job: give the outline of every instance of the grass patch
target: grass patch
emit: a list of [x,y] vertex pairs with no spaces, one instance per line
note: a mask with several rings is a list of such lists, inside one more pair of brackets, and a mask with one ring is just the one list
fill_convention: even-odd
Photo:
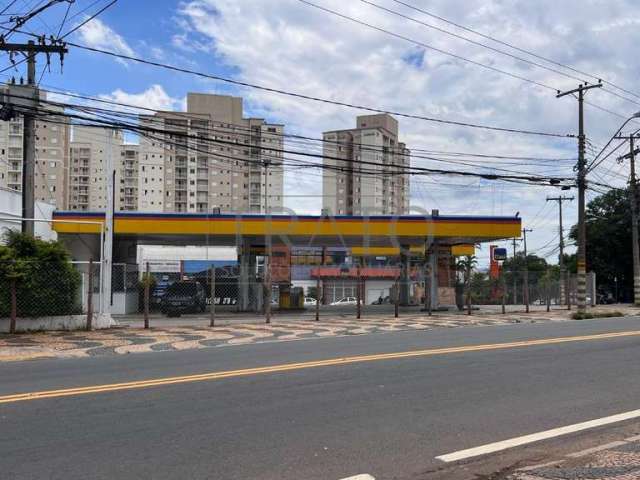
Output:
[[592,319],[602,318],[621,317],[625,315],[619,311],[612,311],[608,312],[585,313],[585,314],[575,313],[570,317],[575,320]]

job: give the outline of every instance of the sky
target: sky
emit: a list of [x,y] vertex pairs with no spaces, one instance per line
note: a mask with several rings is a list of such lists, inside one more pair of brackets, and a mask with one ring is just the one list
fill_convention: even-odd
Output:
[[[73,42],[251,83],[344,102],[431,117],[510,128],[566,134],[577,133],[577,102],[572,96],[556,100],[556,90],[574,89],[581,80],[605,79],[607,89],[589,91],[584,111],[589,159],[600,149],[625,120],[640,108],[635,82],[640,76],[640,56],[635,54],[640,6],[635,0],[569,0],[559,1],[471,0],[308,0],[312,3],[370,25],[354,22],[297,0],[120,0],[68,38]],[[79,93],[157,109],[184,109],[186,92],[193,91],[243,96],[246,115],[284,124],[286,132],[320,138],[323,131],[354,127],[356,115],[367,112],[248,89],[69,47],[62,73],[56,59],[40,81],[43,88]],[[519,211],[524,227],[534,230],[528,235],[528,250],[557,262],[558,204],[546,201],[547,196],[576,195],[575,191],[452,176],[411,177],[411,206],[421,210],[439,209],[441,214],[476,215],[512,215]],[[513,134],[400,118],[400,139],[411,149],[544,158],[539,161],[486,159],[481,162],[485,174],[499,168],[525,173],[572,176],[577,152],[576,139]],[[318,213],[321,206],[320,171],[294,171],[285,175],[285,205],[301,213]],[[24,30],[56,36],[69,4],[62,2],[25,24]],[[594,181],[611,186],[624,186],[628,173],[628,165],[616,163],[614,155],[591,174]],[[110,2],[106,0],[76,0],[69,8],[63,34]],[[446,162],[415,158],[413,166],[453,169],[468,168]],[[17,0],[5,14],[20,14],[43,2],[39,0]],[[577,219],[577,201],[565,204],[566,231]],[[460,26],[488,35],[502,44],[470,32]],[[478,253],[481,262],[486,262],[488,246]],[[410,9],[410,5],[428,11],[432,16]],[[23,70],[3,72],[19,78]],[[588,200],[599,194],[589,191]]]

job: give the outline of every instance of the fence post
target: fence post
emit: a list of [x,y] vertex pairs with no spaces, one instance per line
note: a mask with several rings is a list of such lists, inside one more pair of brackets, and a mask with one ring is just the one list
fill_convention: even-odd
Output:
[[87,331],[92,330],[93,304],[93,271],[94,267],[93,260],[92,257],[89,262],[88,272],[88,276],[87,305],[87,316],[86,327]]
[[467,286],[466,298],[467,308],[467,315],[471,315],[471,265],[468,265],[467,268],[467,282],[466,280]]
[[14,335],[16,331],[17,307],[16,281],[15,278],[12,278],[10,283],[11,297],[10,327],[9,332]]
[[425,261],[424,270],[424,310],[428,311],[428,316],[432,316],[431,295],[431,287],[432,289],[431,280],[431,270],[429,264]]
[[506,314],[506,305],[507,289],[506,278],[502,269],[501,268],[500,275],[501,273],[502,285],[502,299],[501,312],[502,314]]
[[150,275],[149,262],[146,262],[146,269],[144,285],[144,328],[149,330],[149,305]]
[[211,294],[210,317],[210,327],[215,327],[215,304],[216,296],[215,292],[216,278],[215,265],[212,265],[211,270]]
[[358,263],[356,271],[357,271],[357,276],[356,283],[357,281],[356,290],[357,313],[357,319],[361,319],[361,273],[360,264]]
[[394,289],[395,292],[394,297],[394,317],[398,319],[399,313],[399,277],[396,277]]
[[263,296],[265,304],[265,324],[271,324],[271,278],[270,274],[271,262],[271,257],[266,255],[265,260],[264,285],[264,289],[265,291]]
[[546,311],[550,313],[551,297],[550,290],[550,286],[548,282],[546,289]]
[[316,284],[316,295],[315,316],[315,321],[319,321],[319,313],[321,299],[323,298],[324,291],[321,296],[320,276],[318,274]]

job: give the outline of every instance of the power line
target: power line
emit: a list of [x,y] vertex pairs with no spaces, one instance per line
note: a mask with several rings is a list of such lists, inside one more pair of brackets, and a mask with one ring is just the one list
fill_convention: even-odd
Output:
[[605,83],[627,94],[640,98],[640,95],[618,86],[612,82],[605,80],[601,75],[594,75],[538,54],[529,50],[524,49],[513,44],[496,38],[447,19],[401,0],[390,0],[396,3],[446,23],[494,42],[513,49],[549,63],[566,69],[578,74],[590,77],[597,82],[601,80]]
[[[530,175],[510,175],[484,174],[467,171],[412,167],[407,168],[399,165],[389,165],[393,170],[383,172],[379,171],[380,163],[356,160],[348,163],[375,167],[376,170],[365,170],[360,166],[358,172],[366,174],[372,172],[376,174],[402,174],[425,175],[451,175],[468,176],[494,180],[525,182],[546,182],[554,186],[563,186],[561,182],[574,180],[571,178],[534,176]],[[108,121],[80,115],[65,113],[64,116],[84,121],[97,122],[97,126],[108,126],[140,133],[142,132],[166,134],[168,130],[162,130],[120,122]],[[326,158],[343,161],[343,158],[298,151],[294,151],[260,145],[260,150],[276,151],[305,157]],[[311,167],[344,171],[354,166],[336,167],[328,165],[309,164],[298,160],[298,165],[305,165]],[[180,133],[181,132],[169,131],[173,136],[195,139],[203,139],[203,137]],[[217,144],[240,146],[236,143],[204,137],[207,141]],[[42,115],[53,114],[60,117],[60,112],[36,109],[36,114]],[[43,101],[59,106],[65,104]]]
[[[65,38],[76,31],[81,28],[85,25],[90,22],[106,10],[115,4],[119,0],[112,0],[112,1],[99,10],[75,27],[68,31],[61,37],[58,38],[61,40]],[[60,34],[58,32],[58,37]]]
[[297,0],[304,4],[349,21],[397,38],[457,59],[465,61],[474,65],[479,66],[504,75],[556,92],[557,88],[545,84],[495,67],[491,66],[433,46],[410,38],[400,34],[382,28],[322,6],[318,5],[307,0]]
[[437,118],[383,109],[317,97],[251,83],[232,79],[225,77],[206,73],[127,55],[67,41],[67,45],[93,52],[166,69],[173,71],[197,76],[236,85],[260,90],[272,93],[328,104],[378,113],[384,113],[401,117],[443,124],[493,131],[558,138],[574,138],[574,134],[562,134],[494,126],[458,121]]
[[[552,162],[575,161],[575,158],[560,158],[554,157],[550,158],[493,154],[485,154],[464,152],[438,151],[423,149],[416,147],[411,147],[409,151],[431,154],[458,156],[468,156],[486,159],[507,159],[533,161],[548,162]],[[162,113],[162,111],[150,108],[86,95],[60,90],[53,92],[50,90],[44,90],[45,92],[56,93],[66,96],[107,104],[156,113]],[[325,144],[343,145],[343,142],[311,137],[295,134],[288,134],[284,133],[270,132],[270,136],[279,136],[296,139],[308,140]],[[377,151],[383,151],[382,147],[379,148],[375,146],[359,143],[353,145],[366,150]],[[232,123],[224,122],[220,122],[238,129],[243,129],[250,132],[250,127]],[[187,119],[193,117],[187,112],[171,112],[174,114],[180,115]],[[388,151],[400,151],[392,148]],[[226,127],[219,127],[223,129]]]
[[[454,37],[480,47],[487,49],[491,51],[548,71],[564,76],[568,78],[582,82],[586,80],[548,66],[541,64],[511,53],[474,40],[439,27],[422,21],[375,3],[368,0],[360,0],[361,2],[383,11],[400,17],[423,26]],[[603,89],[608,93],[626,101],[639,105],[640,103],[636,100],[630,99],[615,92]],[[615,112],[602,109],[608,112],[617,115]],[[595,105],[598,108],[602,108]]]

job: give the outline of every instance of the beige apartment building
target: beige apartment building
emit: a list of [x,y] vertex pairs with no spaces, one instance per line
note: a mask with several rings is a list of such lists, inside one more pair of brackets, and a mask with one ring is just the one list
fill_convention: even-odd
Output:
[[[60,209],[65,209],[67,205],[67,174],[69,159],[69,128],[64,117],[51,116],[51,121],[36,120],[36,150],[35,173],[35,200],[51,204]],[[20,116],[8,121],[0,121],[0,187],[18,191],[22,191],[23,143],[23,120]],[[47,103],[46,109],[51,110],[56,109]]]
[[151,130],[140,138],[139,169],[139,211],[189,212],[208,212],[218,208],[222,212],[265,212],[267,208],[278,211],[283,205],[282,125],[266,123],[264,119],[243,117],[242,98],[210,94],[188,93],[186,112],[163,112],[141,118],[142,125]]
[[[116,211],[129,210],[156,212],[210,212],[214,209],[235,213],[266,212],[267,204],[270,210],[280,211],[283,203],[283,168],[282,163],[283,125],[265,123],[264,119],[243,117],[242,97],[189,93],[187,99],[187,112],[165,112],[141,117],[141,124],[151,129],[139,138],[139,145],[125,143],[123,131],[78,125],[72,127],[56,122],[36,122],[36,199],[50,203],[61,209],[84,211],[106,210],[107,206],[107,157],[109,136],[114,170],[114,207]],[[21,190],[22,154],[22,119],[0,122],[0,187]]]
[[398,121],[388,114],[357,116],[356,128],[352,129],[323,132],[323,163],[326,167],[323,172],[323,208],[337,215],[357,215],[368,214],[401,215],[409,212],[410,187],[408,174],[398,172],[401,167],[409,168],[410,164],[410,152],[403,143],[398,141]]
[[108,152],[109,136],[111,136],[111,153],[116,174],[114,187],[115,209],[121,211],[124,203],[120,194],[120,180],[122,176],[124,163],[122,159],[123,135],[121,131],[104,128],[75,125],[73,129],[73,137],[70,148],[68,180],[68,209],[81,211],[94,210],[107,210],[107,170],[106,165]]

